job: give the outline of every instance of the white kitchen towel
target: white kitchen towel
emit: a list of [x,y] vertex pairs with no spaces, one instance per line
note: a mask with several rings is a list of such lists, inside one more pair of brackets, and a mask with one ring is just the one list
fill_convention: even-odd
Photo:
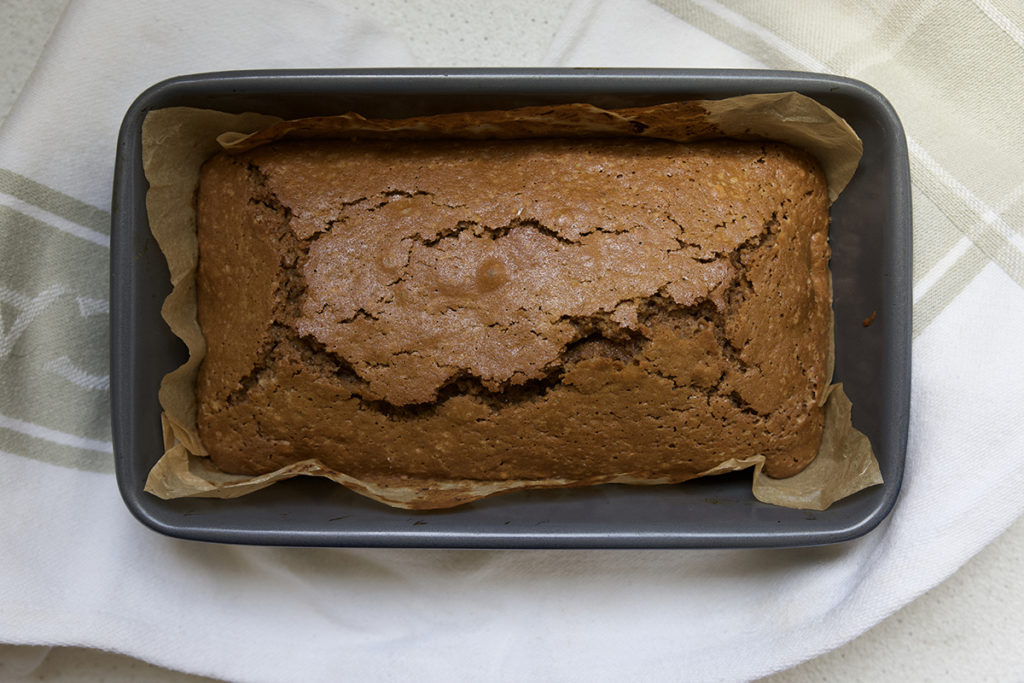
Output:
[[[1018,517],[1024,508],[1024,437],[1017,425],[1024,405],[1024,290],[1021,286],[1022,143],[997,106],[987,99],[974,118],[950,123],[963,96],[1024,74],[1020,16],[999,2],[860,5],[841,16],[775,2],[762,16],[759,3],[665,2],[663,9],[639,0],[573,3],[549,51],[533,55],[536,64],[793,67],[791,60],[866,78],[897,103],[911,137],[915,188],[915,334],[910,445],[904,490],[890,518],[870,535],[844,545],[800,550],[704,551],[463,551],[253,548],[198,544],[161,537],[136,523],[119,499],[112,472],[107,384],[107,217],[116,132],[126,107],[147,85],[176,74],[232,68],[415,65],[416,38],[402,39],[351,6],[331,1],[235,3],[73,0],[0,134],[0,643],[84,645],[123,652],[163,666],[233,680],[449,680],[457,676],[499,680],[742,680],[776,671],[845,643],[950,574]],[[960,60],[923,59],[900,48],[927,40],[929,30]],[[997,104],[1021,113],[1021,88],[1006,88]],[[509,63],[526,63],[519,42],[509,40]],[[460,2],[435,2],[436,12],[458,14]],[[879,36],[895,46],[884,54],[874,49]]]

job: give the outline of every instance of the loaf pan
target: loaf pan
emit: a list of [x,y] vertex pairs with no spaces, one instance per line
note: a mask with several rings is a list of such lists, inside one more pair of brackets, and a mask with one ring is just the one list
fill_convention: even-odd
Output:
[[[900,121],[886,98],[865,83],[835,76],[782,71],[597,69],[490,69],[486,70],[326,70],[221,72],[177,77],[152,86],[134,101],[124,119],[118,140],[112,205],[111,276],[111,401],[117,482],[128,508],[143,524],[169,536],[206,541],[265,545],[534,548],[723,548],[806,546],[842,542],[867,533],[882,521],[896,501],[903,474],[909,411],[911,334],[911,206],[907,147]],[[835,377],[853,402],[853,424],[871,439],[885,481],[815,513],[767,505],[752,498],[750,470],[668,486],[607,486],[506,494],[450,510],[417,512],[388,508],[325,480],[298,478],[234,500],[197,499],[161,500],[143,491],[147,473],[163,452],[157,392],[162,376],[186,360],[186,349],[161,319],[160,308],[171,287],[164,258],[148,227],[141,150],[141,126],[148,110],[176,106],[200,107],[235,113],[251,111],[293,118],[357,111],[364,116],[394,118],[448,112],[578,102],[611,108],[792,90],[814,98],[846,119],[864,141],[864,155],[855,177],[832,207],[831,235],[836,347]]]

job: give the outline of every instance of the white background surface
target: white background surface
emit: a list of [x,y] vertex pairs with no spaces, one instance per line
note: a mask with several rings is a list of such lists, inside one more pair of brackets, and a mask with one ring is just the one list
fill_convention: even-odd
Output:
[[[1024,520],[1019,520],[1009,531],[971,561],[953,577],[846,646],[769,679],[776,682],[842,680],[973,680],[1024,681],[1024,572],[1020,572],[1024,549]],[[354,0],[350,3],[393,29],[408,42],[419,62],[426,65],[511,66],[530,63],[525,55],[543,54],[569,6],[568,0],[549,0],[532,4],[517,2],[474,3],[467,0]],[[31,648],[0,645],[0,681],[15,680],[82,681],[179,681],[204,679],[161,670],[123,656],[74,648]],[[6,114],[29,74],[66,0],[1,0],[0,5],[0,121]]]

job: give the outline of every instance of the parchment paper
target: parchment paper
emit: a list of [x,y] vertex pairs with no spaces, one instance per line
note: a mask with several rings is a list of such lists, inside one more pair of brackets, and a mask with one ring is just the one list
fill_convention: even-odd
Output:
[[[142,129],[144,168],[150,187],[146,200],[150,226],[167,259],[174,288],[162,307],[163,318],[189,348],[189,361],[163,378],[160,391],[165,452],[149,474],[145,490],[162,498],[195,497],[233,498],[261,489],[277,481],[300,475],[324,476],[378,501],[408,509],[446,507],[513,490],[612,483],[659,484],[679,481],[634,480],[627,475],[576,480],[432,482],[431,500],[423,500],[419,483],[413,481],[407,488],[383,487],[336,472],[315,460],[305,460],[257,477],[226,474],[211,466],[196,429],[195,380],[206,347],[197,319],[195,276],[198,254],[193,201],[201,165],[222,148],[235,154],[276,140],[322,138],[457,138],[604,137],[635,136],[684,141],[726,137],[783,141],[807,150],[819,159],[828,180],[830,200],[834,201],[856,171],[862,149],[860,139],[842,119],[815,101],[793,92],[744,96],[714,101],[691,101],[611,111],[584,104],[532,107],[516,110],[450,114],[397,120],[369,120],[355,113],[290,121],[253,113],[238,115],[191,108],[170,108],[149,112]],[[781,480],[763,475],[764,456],[729,460],[697,477],[754,467],[752,494],[765,503],[822,511],[837,500],[883,481],[868,439],[851,425],[849,402],[839,385],[832,385],[823,398],[826,412],[823,441],[815,460],[800,474]]]

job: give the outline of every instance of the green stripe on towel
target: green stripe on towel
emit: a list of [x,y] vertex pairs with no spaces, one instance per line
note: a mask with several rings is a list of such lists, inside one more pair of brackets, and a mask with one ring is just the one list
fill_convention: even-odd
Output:
[[90,205],[12,171],[0,168],[0,191],[88,229],[109,236],[110,232],[110,213]]

